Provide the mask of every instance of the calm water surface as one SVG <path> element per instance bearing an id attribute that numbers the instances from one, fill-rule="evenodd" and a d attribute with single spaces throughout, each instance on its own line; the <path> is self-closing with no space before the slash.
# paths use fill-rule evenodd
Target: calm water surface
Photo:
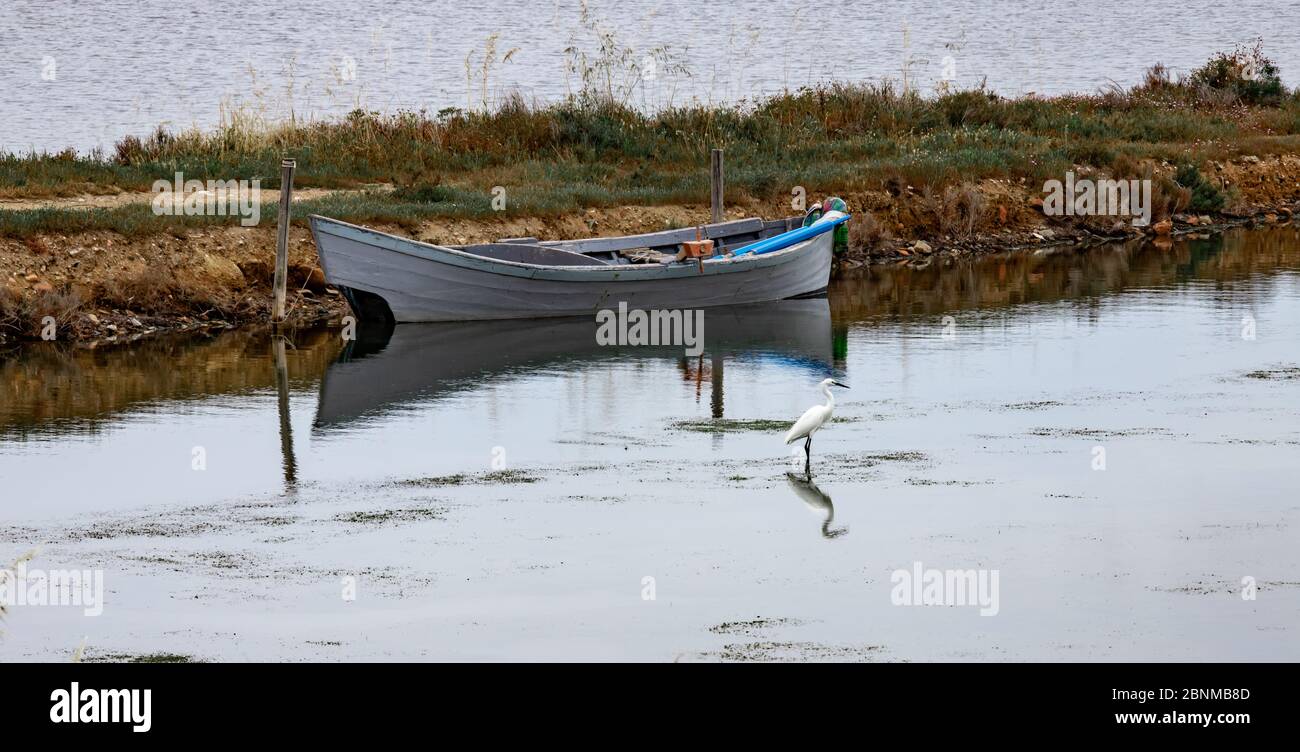
<path id="1" fill-rule="evenodd" d="M 32 567 L 104 569 L 108 603 L 99 618 L 68 608 L 18 608 L 7 621 L 1 657 L 64 660 L 85 636 L 90 656 L 173 652 L 211 660 L 488 658 L 676 659 L 1299 659 L 1300 571 L 1295 537 L 1300 511 L 1300 238 L 1294 227 L 1175 244 L 998 256 L 924 269 L 881 267 L 835 285 L 829 298 L 706 313 L 706 353 L 596 347 L 593 323 L 566 321 L 400 327 L 388 338 L 365 337 L 345 348 L 336 330 L 300 332 L 284 350 L 282 381 L 269 337 L 245 332 L 83 351 L 41 346 L 0 359 L 0 560 L 40 546 Z M 891 605 L 892 571 L 924 567 L 999 571 L 999 611 Z M 785 424 L 819 398 L 813 386 L 829 373 L 853 387 L 837 395 L 836 421 L 816 438 L 812 484 L 787 474 L 802 462 L 780 443 Z M 342 599 L 343 577 L 357 577 L 357 600 Z M 1240 598 L 1243 577 L 1259 583 L 1255 601 Z"/>
<path id="2" fill-rule="evenodd" d="M 383 110 L 478 106 L 483 99 L 482 54 L 495 33 L 498 59 L 517 48 L 510 62 L 498 64 L 487 76 L 488 99 L 512 88 L 537 101 L 554 101 L 579 85 L 566 70 L 566 47 L 596 52 L 597 35 L 583 26 L 579 3 L 499 0 L 491 3 L 368 2 L 288 0 L 257 12 L 223 3 L 180 3 L 150 0 L 5 0 L 0 24 L 0 151 L 109 148 L 126 133 L 145 135 L 162 123 L 175 129 L 218 122 L 220 106 L 242 106 L 269 116 L 340 115 L 358 107 Z M 825 81 L 902 80 L 928 93 L 944 77 L 960 88 L 986 84 L 1003 94 L 1092 92 L 1110 84 L 1133 85 L 1155 61 L 1186 73 L 1215 53 L 1261 37 L 1289 87 L 1300 82 L 1300 46 L 1294 41 L 1300 5 L 1252 0 L 1198 7 L 1170 0 L 1137 3 L 1106 0 L 1084 6 L 968 0 L 813 4 L 795 1 L 703 3 L 668 0 L 591 1 L 589 17 L 638 63 L 655 48 L 666 47 L 674 59 L 628 99 L 643 106 L 739 100 Z"/>

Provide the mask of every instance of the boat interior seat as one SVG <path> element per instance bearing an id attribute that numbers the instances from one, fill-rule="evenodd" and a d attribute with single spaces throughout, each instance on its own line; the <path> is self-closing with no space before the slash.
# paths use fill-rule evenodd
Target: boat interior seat
<path id="1" fill-rule="evenodd" d="M 498 242 L 465 246 L 460 249 L 465 252 L 494 259 L 529 264 L 559 266 L 601 266 L 610 265 L 607 261 L 571 251 L 529 243 L 517 242 L 504 243 Z"/>

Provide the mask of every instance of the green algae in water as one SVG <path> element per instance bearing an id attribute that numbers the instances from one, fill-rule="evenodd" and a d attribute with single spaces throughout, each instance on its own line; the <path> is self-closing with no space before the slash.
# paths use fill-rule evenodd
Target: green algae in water
<path id="1" fill-rule="evenodd" d="M 334 516 L 334 521 L 357 524 L 383 524 L 391 522 L 414 522 L 428 520 L 444 520 L 443 510 L 432 508 L 409 508 L 385 510 L 352 512 Z"/>
<path id="2" fill-rule="evenodd" d="M 461 473 L 445 476 L 440 476 L 399 481 L 399 485 L 421 487 L 445 487 L 469 485 L 514 484 L 525 484 L 538 482 L 543 478 L 521 470 L 504 470 L 475 475 Z"/>
<path id="3" fill-rule="evenodd" d="M 145 654 L 107 654 L 100 656 L 88 657 L 84 662 L 95 663 L 175 664 L 180 663 L 197 663 L 201 661 L 189 655 L 162 652 Z"/>
<path id="4" fill-rule="evenodd" d="M 670 424 L 669 429 L 702 433 L 734 433 L 751 431 L 756 432 L 768 432 L 784 434 L 793 424 L 798 417 L 787 419 L 712 419 L 677 421 Z M 830 423 L 852 423 L 855 419 L 844 417 L 832 417 Z"/>
<path id="5" fill-rule="evenodd" d="M 1300 379 L 1300 367 L 1289 366 L 1269 369 L 1261 369 L 1248 372 L 1245 375 L 1246 378 L 1261 380 L 1295 380 Z"/>

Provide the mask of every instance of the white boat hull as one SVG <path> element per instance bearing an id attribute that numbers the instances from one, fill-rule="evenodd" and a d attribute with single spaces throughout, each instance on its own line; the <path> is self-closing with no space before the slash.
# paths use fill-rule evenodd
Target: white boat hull
<path id="1" fill-rule="evenodd" d="M 646 264 L 551 266 L 506 261 L 404 238 L 314 215 L 310 222 L 326 278 L 331 284 L 383 298 L 397 323 L 585 316 L 626 303 L 630 309 L 691 309 L 779 300 L 817 293 L 827 288 L 832 262 L 833 238 L 829 231 L 784 249 L 763 254 L 711 259 L 701 264 Z"/>

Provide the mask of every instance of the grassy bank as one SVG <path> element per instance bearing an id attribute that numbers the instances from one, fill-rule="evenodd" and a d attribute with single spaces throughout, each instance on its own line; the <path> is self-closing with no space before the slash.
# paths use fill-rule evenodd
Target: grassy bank
<path id="1" fill-rule="evenodd" d="M 1242 156 L 1300 152 L 1300 93 L 1286 91 L 1270 62 L 1257 49 L 1219 55 L 1192 75 L 1176 81 L 1156 65 L 1139 86 L 1087 95 L 1008 99 L 980 89 L 929 96 L 884 85 L 842 84 L 782 93 L 749 105 L 673 108 L 646 114 L 590 91 L 551 105 L 531 105 L 515 94 L 490 111 L 355 113 L 338 121 L 284 124 L 235 117 L 214 131 L 166 132 L 121 139 L 111 155 L 66 153 L 0 156 L 0 200 L 141 191 L 178 172 L 197 180 L 261 179 L 265 187 L 276 188 L 282 156 L 298 159 L 297 187 L 350 188 L 378 183 L 394 186 L 316 200 L 303 208 L 352 220 L 413 225 L 428 217 L 479 217 L 493 214 L 492 187 L 506 189 L 506 214 L 552 217 L 593 207 L 693 203 L 707 195 L 707 154 L 714 146 L 726 149 L 728 201 L 776 201 L 800 185 L 811 194 L 913 188 L 918 191 L 995 178 L 1041 181 L 1084 166 L 1118 177 L 1134 176 L 1143 162 L 1198 165 Z M 4 213 L 0 231 L 9 236 L 108 229 L 128 236 L 234 220 L 222 217 L 155 217 L 145 205 L 78 212 L 50 208 Z"/>
<path id="2" fill-rule="evenodd" d="M 1218 55 L 1192 74 L 1177 80 L 1155 65 L 1138 86 L 1084 95 L 1006 98 L 982 89 L 926 95 L 885 85 L 838 84 L 778 94 L 750 104 L 642 111 L 588 89 L 561 102 L 537 106 L 513 95 L 482 111 L 355 113 L 333 121 L 275 123 L 235 116 L 213 131 L 158 132 L 120 140 L 111 154 L 0 155 L 0 202 L 23 202 L 23 209 L 0 211 L 0 331 L 32 337 L 43 314 L 74 332 L 102 332 L 83 317 L 90 307 L 123 321 L 163 327 L 168 316 L 240 321 L 263 317 L 275 209 L 265 205 L 259 228 L 240 228 L 237 216 L 156 216 L 148 202 L 154 180 L 261 180 L 263 188 L 276 189 L 282 156 L 297 158 L 296 188 L 315 192 L 295 204 L 294 278 L 302 283 L 301 310 L 318 316 L 338 309 L 322 286 L 303 218 L 318 213 L 448 243 L 524 235 L 551 237 L 649 231 L 703 220 L 709 149 L 726 149 L 726 199 L 733 213 L 789 215 L 792 191 L 801 187 L 810 200 L 832 193 L 846 198 L 855 214 L 850 243 L 858 256 L 907 255 L 908 238 L 978 249 L 1014 244 L 1008 232 L 1039 239 L 1048 220 L 1060 231 L 1061 218 L 1045 218 L 1032 203 L 1045 179 L 1062 179 L 1067 171 L 1119 178 L 1152 178 L 1155 221 L 1263 207 L 1287 207 L 1300 198 L 1295 172 L 1300 151 L 1300 92 L 1287 91 L 1270 61 L 1256 48 Z M 1070 230 L 1107 232 L 1112 218 L 1069 218 Z M 129 198 L 93 208 L 77 208 L 86 197 Z M 505 206 L 493 207 L 494 189 L 504 190 Z"/>

